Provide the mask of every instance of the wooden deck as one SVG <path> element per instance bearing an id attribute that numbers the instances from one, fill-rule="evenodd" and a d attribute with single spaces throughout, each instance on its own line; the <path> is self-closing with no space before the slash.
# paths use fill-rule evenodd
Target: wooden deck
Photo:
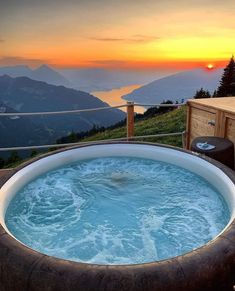
<path id="1" fill-rule="evenodd" d="M 9 168 L 11 169 L 0 169 L 0 189 L 2 184 L 3 185 L 10 177 L 15 171 L 15 169 L 13 168 Z"/>

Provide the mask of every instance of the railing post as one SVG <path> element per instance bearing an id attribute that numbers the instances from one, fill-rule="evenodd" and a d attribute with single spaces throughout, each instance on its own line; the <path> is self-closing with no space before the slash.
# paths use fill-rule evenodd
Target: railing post
<path id="1" fill-rule="evenodd" d="M 127 136 L 128 140 L 132 137 L 134 136 L 134 102 L 130 101 L 128 101 L 127 104 Z"/>

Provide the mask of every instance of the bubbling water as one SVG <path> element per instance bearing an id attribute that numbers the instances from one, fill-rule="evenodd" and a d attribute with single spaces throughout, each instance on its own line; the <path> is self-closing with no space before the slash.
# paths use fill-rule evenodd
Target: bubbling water
<path id="1" fill-rule="evenodd" d="M 103 264 L 131 264 L 151 262 L 165 259 L 183 254 L 203 245 L 212 239 L 225 227 L 229 220 L 230 213 L 222 195 L 205 180 L 201 177 L 180 167 L 163 162 L 145 159 L 122 157 L 107 157 L 80 161 L 46 173 L 28 184 L 12 199 L 6 213 L 5 221 L 9 230 L 15 237 L 26 245 L 43 253 L 65 259 L 81 262 Z"/>

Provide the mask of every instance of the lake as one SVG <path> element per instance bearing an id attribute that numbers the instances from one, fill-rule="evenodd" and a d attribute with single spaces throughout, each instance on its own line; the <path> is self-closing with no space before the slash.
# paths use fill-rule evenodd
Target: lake
<path id="1" fill-rule="evenodd" d="M 97 97 L 102 100 L 102 101 L 107 103 L 111 106 L 116 106 L 126 104 L 126 100 L 122 99 L 121 97 L 131 92 L 136 89 L 140 88 L 143 85 L 128 85 L 130 86 L 126 86 L 119 88 L 115 88 L 111 90 L 107 91 L 97 91 L 90 93 L 93 95 Z M 138 113 L 144 113 L 146 110 L 146 108 L 137 106 L 139 107 L 135 107 L 135 112 Z M 124 108 L 121 108 L 119 109 L 125 112 L 126 112 L 126 107 L 122 107 Z"/>

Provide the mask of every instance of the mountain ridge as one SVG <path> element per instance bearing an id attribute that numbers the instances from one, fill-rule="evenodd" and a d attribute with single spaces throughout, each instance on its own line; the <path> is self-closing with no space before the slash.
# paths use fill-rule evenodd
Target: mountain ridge
<path id="1" fill-rule="evenodd" d="M 200 69 L 194 69 L 196 70 L 186 71 L 171 75 L 149 83 L 137 89 L 126 95 L 122 96 L 123 99 L 130 101 L 141 102 L 160 103 L 166 100 L 169 100 L 181 102 L 182 98 L 183 100 L 191 98 L 195 95 L 196 91 L 202 88 L 211 92 L 217 89 L 222 73 L 223 69 L 219 69 L 212 71 L 208 71 Z"/>
<path id="2" fill-rule="evenodd" d="M 32 69 L 25 65 L 10 66 L 0 67 L 0 76 L 7 75 L 14 78 L 19 77 L 27 77 L 34 80 L 38 81 L 42 81 L 53 85 L 62 85 L 68 87 L 72 87 L 72 84 L 61 74 L 60 73 L 49 66 L 45 64 L 44 64 L 35 69 Z"/>
<path id="3" fill-rule="evenodd" d="M 3 67 L 0 67 L 0 75 L 8 74 L 12 77 L 17 77 L 24 76 L 29 77 L 35 80 L 44 81 L 50 84 L 57 85 L 63 85 L 67 87 L 88 92 L 100 91 L 104 91 L 131 85 L 142 84 L 146 84 L 154 80 L 161 78 L 172 73 L 160 70 L 125 70 L 117 69 L 95 68 L 71 68 L 57 69 L 45 64 L 35 69 L 32 69 L 27 66 L 23 65 Z M 43 72 L 46 71 L 46 74 Z"/>

